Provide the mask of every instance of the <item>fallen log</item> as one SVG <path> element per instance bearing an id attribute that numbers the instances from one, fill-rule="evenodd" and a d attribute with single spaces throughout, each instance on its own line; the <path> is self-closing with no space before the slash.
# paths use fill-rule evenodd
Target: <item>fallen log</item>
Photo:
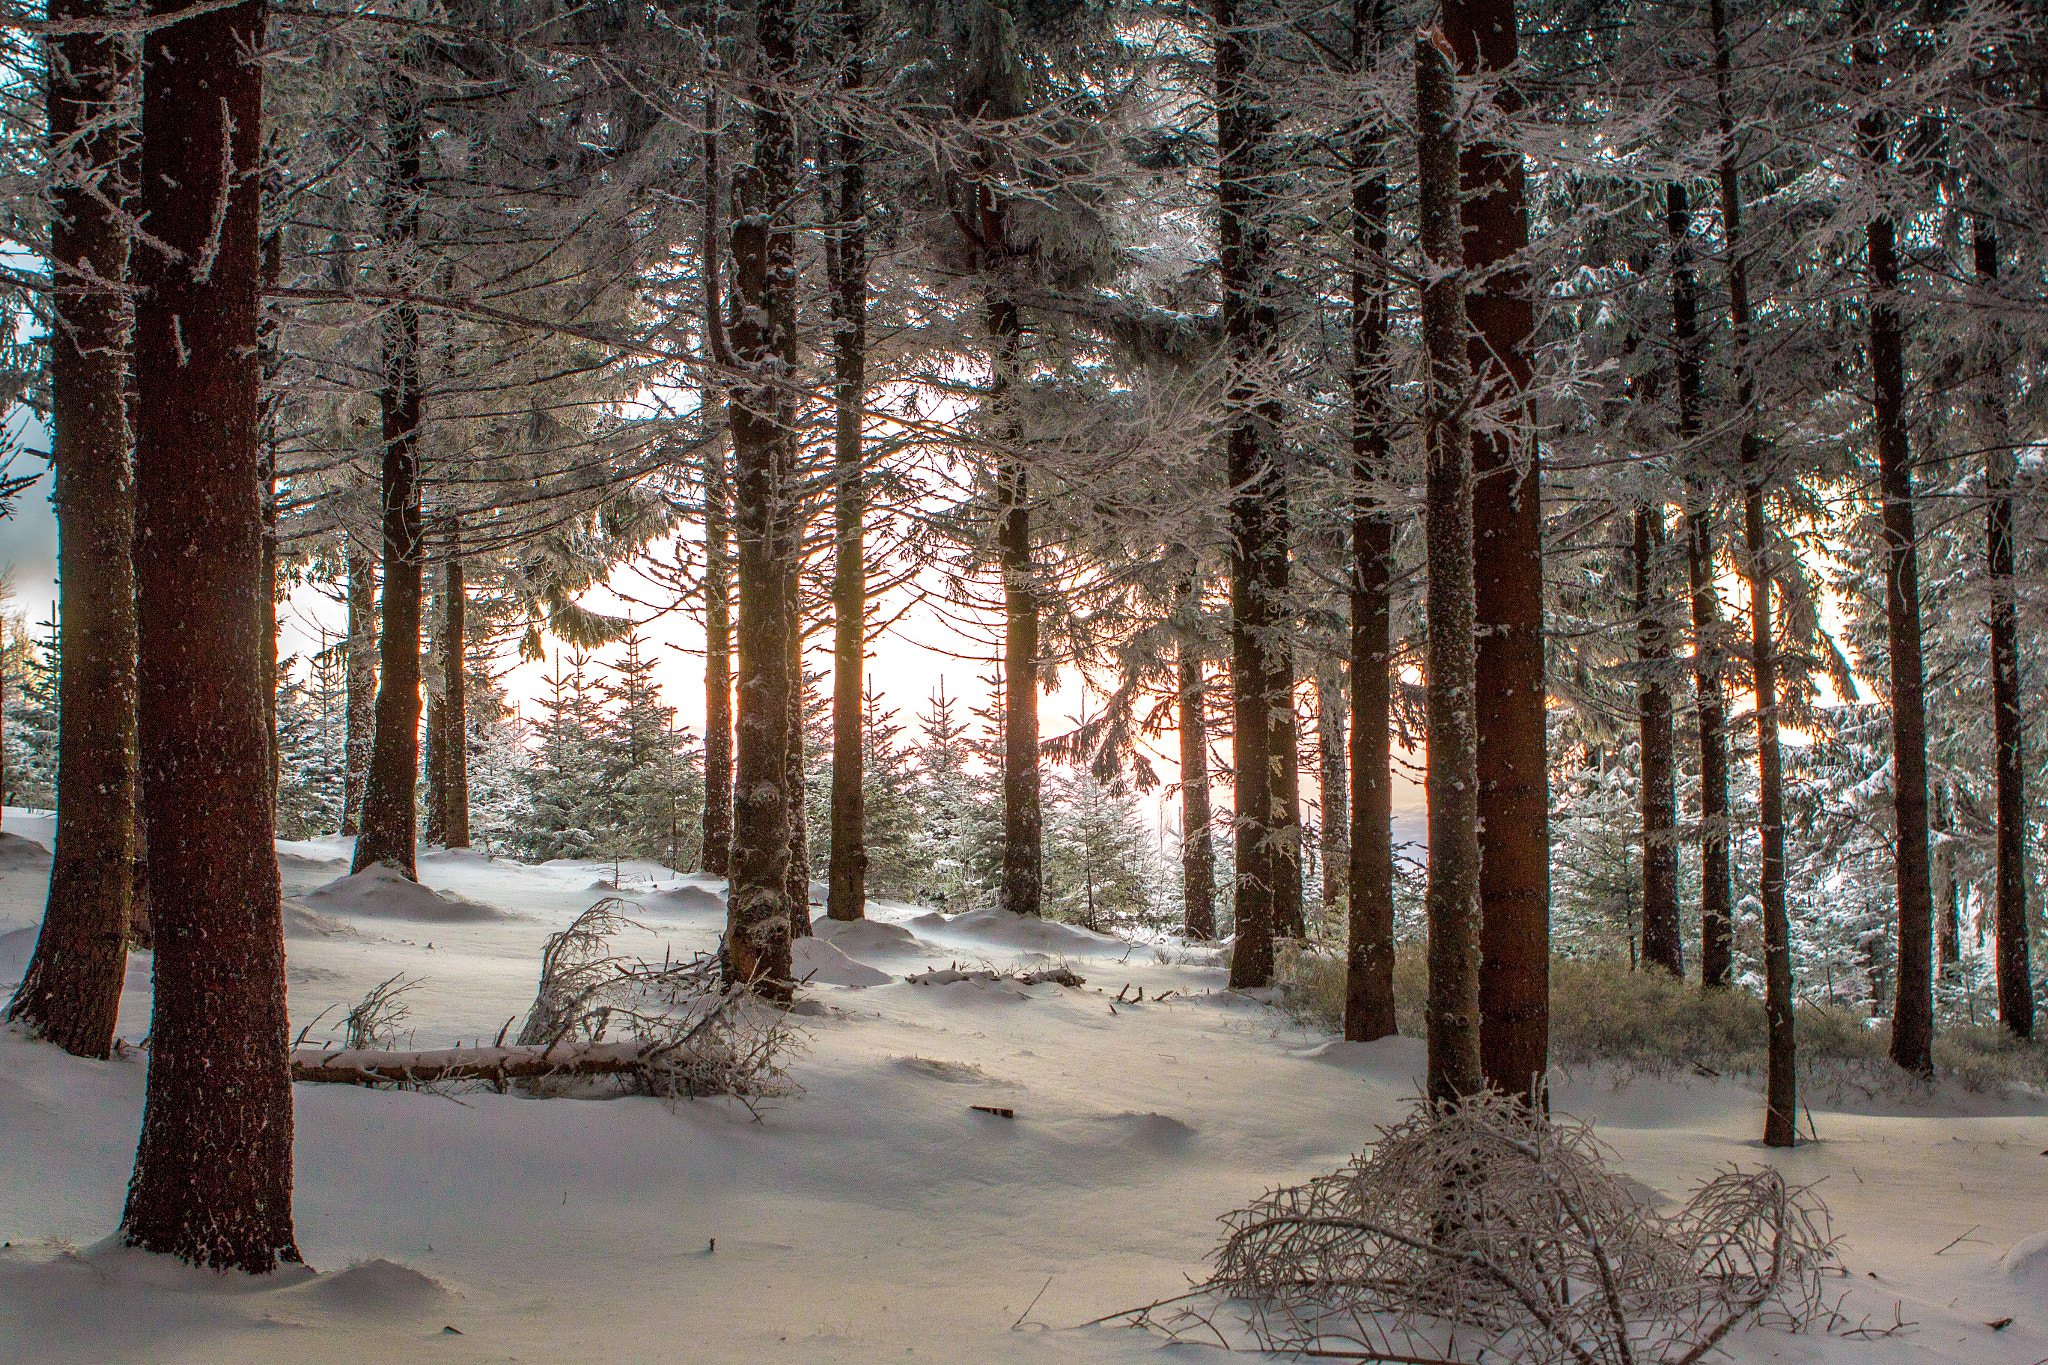
<path id="1" fill-rule="evenodd" d="M 477 1080 L 500 1083 L 542 1077 L 620 1075 L 646 1070 L 654 1054 L 674 1049 L 640 1040 L 600 1043 L 479 1047 L 410 1051 L 299 1048 L 292 1051 L 290 1060 L 292 1080 L 317 1083 L 422 1085 Z"/>

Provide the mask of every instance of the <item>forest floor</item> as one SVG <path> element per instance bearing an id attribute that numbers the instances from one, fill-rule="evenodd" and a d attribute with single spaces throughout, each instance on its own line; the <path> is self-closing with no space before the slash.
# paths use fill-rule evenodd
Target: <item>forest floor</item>
<path id="1" fill-rule="evenodd" d="M 1225 990 L 1224 972 L 1201 954 L 1126 944 L 1066 927 L 877 903 L 872 927 L 838 938 L 847 958 L 823 952 L 793 1076 L 803 1091 L 751 1111 L 733 1100 L 549 1099 L 300 1085 L 296 1091 L 296 1229 L 311 1271 L 251 1280 L 196 1271 L 111 1246 L 139 1129 L 145 1070 L 139 1056 L 97 1064 L 0 1032 L 0 1362 L 763 1362 L 768 1361 L 1129 1362 L 1187 1358 L 1196 1348 L 1085 1321 L 1182 1292 L 1217 1239 L 1217 1217 L 1268 1189 L 1334 1169 L 1407 1110 L 1425 1057 L 1414 1039 L 1353 1046 L 1304 1029 L 1273 1005 Z M 1725 1343 L 1739 1362 L 2040 1364 L 2048 1347 L 2048 1215 L 2048 1105 L 2035 1093 L 1969 1094 L 1941 1087 L 1920 1095 L 1811 1095 L 1816 1143 L 1769 1155 L 1794 1182 L 1817 1182 L 1844 1242 L 1835 1334 L 1751 1328 Z M 343 842 L 279 844 L 293 931 L 287 945 L 292 1020 L 318 1041 L 346 1005 L 395 972 L 419 980 L 407 1026 L 420 1048 L 491 1037 L 531 1002 L 542 941 L 608 892 L 611 863 L 516 864 L 471 854 L 424 853 L 422 880 L 457 896 L 434 921 L 390 917 L 393 907 L 319 888 L 347 872 Z M 1593 1120 L 1626 1172 L 1674 1201 L 1722 1166 L 1762 1164 L 1759 1093 L 1748 1080 L 1625 1078 L 1596 1069 L 1558 1079 L 1555 1107 Z M 709 949 L 724 913 L 713 883 L 631 863 L 620 874 L 649 931 L 627 951 Z M 0 839 L 0 989 L 11 990 L 34 943 L 48 860 Z M 1065 960 L 1087 984 L 907 983 L 906 974 L 956 963 L 1007 966 L 1037 952 Z M 132 1044 L 147 1032 L 150 960 L 132 956 L 119 1031 Z M 48 845 L 51 820 L 8 809 L 5 831 Z"/>

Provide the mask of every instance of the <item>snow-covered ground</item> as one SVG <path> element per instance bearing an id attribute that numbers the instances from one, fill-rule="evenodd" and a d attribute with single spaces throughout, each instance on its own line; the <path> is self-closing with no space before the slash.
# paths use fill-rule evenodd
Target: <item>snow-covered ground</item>
<path id="1" fill-rule="evenodd" d="M 1220 967 L 1053 925 L 883 903 L 811 954 L 813 1009 L 794 1073 L 804 1092 L 754 1113 L 731 1101 L 572 1100 L 297 1087 L 298 1243 L 317 1273 L 219 1277 L 110 1247 L 138 1132 L 145 1071 L 139 1058 L 94 1064 L 0 1033 L 0 1362 L 664 1362 L 851 1361 L 1045 1362 L 1178 1360 L 1191 1351 L 1132 1331 L 1074 1324 L 1181 1291 L 1215 1241 L 1216 1217 L 1269 1187 L 1333 1169 L 1404 1111 L 1424 1058 L 1412 1039 L 1352 1046 L 1300 1029 L 1274 1008 L 1226 991 Z M 1740 1361 L 2039 1363 L 2048 1355 L 2048 1243 L 2020 1245 L 2048 1226 L 2048 1104 L 1939 1094 L 1923 1100 L 1813 1106 L 1820 1142 L 1772 1157 L 1795 1181 L 1818 1181 L 1844 1242 L 1843 1314 L 1891 1335 L 1800 1335 L 1753 1328 L 1727 1344 Z M 399 972 L 424 983 L 408 997 L 419 1047 L 491 1038 L 530 1003 L 542 940 L 609 891 L 610 863 L 513 864 L 464 853 L 420 857 L 431 899 L 392 886 L 319 891 L 347 871 L 343 841 L 279 844 L 290 915 L 291 1016 L 316 1039 L 368 987 Z M 1675 1198 L 1725 1163 L 1760 1163 L 1758 1094 L 1738 1081 L 1633 1081 L 1583 1074 L 1559 1082 L 1556 1107 L 1595 1118 L 1628 1173 Z M 711 947 L 724 912 L 715 884 L 629 863 L 619 874 L 649 933 L 631 951 Z M 0 988 L 11 990 L 32 947 L 48 866 L 20 846 L 0 860 Z M 1034 953 L 1061 959 L 1088 980 L 1084 988 L 977 981 L 911 985 L 906 975 L 951 964 L 1008 966 Z M 131 1043 L 147 1031 L 149 960 L 132 958 L 119 1029 Z M 5 832 L 48 844 L 50 819 L 7 810 Z"/>

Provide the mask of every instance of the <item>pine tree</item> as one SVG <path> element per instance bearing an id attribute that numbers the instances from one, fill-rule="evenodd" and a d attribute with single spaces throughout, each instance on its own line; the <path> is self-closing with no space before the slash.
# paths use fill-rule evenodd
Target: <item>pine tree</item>
<path id="1" fill-rule="evenodd" d="M 1047 904 L 1056 918 L 1098 932 L 1160 927 L 1151 845 L 1133 796 L 1102 784 L 1086 766 L 1055 770 L 1048 822 Z"/>
<path id="2" fill-rule="evenodd" d="M 127 276 L 129 239 L 111 205 L 126 195 L 118 169 L 126 127 L 115 115 L 133 66 L 130 46 L 112 35 L 84 32 L 54 40 L 46 101 L 49 137 L 72 163 L 54 168 L 50 253 L 55 316 L 50 349 L 52 462 L 59 527 L 61 643 L 53 719 L 63 759 L 54 772 L 59 817 L 43 925 L 25 977 L 6 1012 L 76 1055 L 109 1056 L 126 959 L 136 801 L 135 723 L 134 491 L 125 403 L 126 343 L 122 299 L 112 287 Z M 99 0 L 58 0 L 49 10 L 52 20 L 89 19 L 107 12 Z M 104 172 L 113 194 L 92 182 Z M 8 776 L 20 768 L 8 754 Z"/>
<path id="3" fill-rule="evenodd" d="M 261 679 L 262 516 L 258 480 L 258 183 L 228 169 L 261 164 L 264 66 L 247 58 L 264 43 L 263 0 L 248 0 L 150 31 L 146 41 L 139 217 L 177 256 L 138 252 L 135 339 L 140 766 L 149 833 L 149 902 L 155 941 L 155 987 L 142 1133 L 119 1236 L 127 1244 L 209 1266 L 263 1273 L 299 1259 L 292 1221 L 292 1096 L 288 1066 L 282 917 Z"/>

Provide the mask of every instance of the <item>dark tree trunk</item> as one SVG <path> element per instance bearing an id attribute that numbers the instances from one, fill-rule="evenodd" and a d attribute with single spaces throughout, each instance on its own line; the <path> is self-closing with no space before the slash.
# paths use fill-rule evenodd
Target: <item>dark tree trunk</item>
<path id="1" fill-rule="evenodd" d="M 1294 707 L 1294 678 L 1291 649 L 1277 642 L 1268 659 L 1282 670 L 1270 685 L 1268 714 L 1274 725 L 1269 749 L 1273 759 L 1273 799 L 1277 837 L 1273 848 L 1274 899 L 1273 919 L 1277 935 L 1299 940 L 1307 935 L 1304 904 L 1302 827 L 1300 789 L 1300 741 L 1298 717 Z M 1294 623 L 1283 611 L 1277 636 L 1284 637 Z M 1284 582 L 1273 595 L 1276 601 L 1285 601 L 1287 589 Z"/>
<path id="2" fill-rule="evenodd" d="M 429 686 L 425 699 L 423 782 L 424 789 L 422 837 L 428 845 L 440 845 L 445 841 L 448 753 L 444 692 L 437 692 Z M 445 603 L 444 580 L 438 579 L 423 564 L 423 577 L 431 586 L 431 609 L 427 612 L 427 629 L 435 667 L 441 666 L 445 641 Z"/>
<path id="3" fill-rule="evenodd" d="M 1732 967 L 1733 911 L 1728 836 L 1728 795 L 1725 699 L 1721 677 L 1723 619 L 1716 578 L 1716 552 L 1712 495 L 1701 478 L 1690 480 L 1684 524 L 1693 640 L 1693 668 L 1700 769 L 1702 984 L 1709 989 L 1728 985 Z M 1690 450 L 1700 437 L 1703 378 L 1698 338 L 1696 278 L 1692 267 L 1691 214 L 1686 186 L 1674 181 L 1667 188 L 1667 227 L 1673 243 L 1673 327 L 1678 376 L 1679 434 L 1695 462 L 1701 457 Z"/>
<path id="4" fill-rule="evenodd" d="M 1422 330 L 1430 372 L 1423 426 L 1428 455 L 1426 525 L 1428 573 L 1427 627 L 1428 955 L 1427 1094 L 1439 1104 L 1473 1094 L 1488 1083 L 1481 1057 L 1481 880 L 1479 740 L 1476 730 L 1474 467 L 1461 410 L 1469 383 L 1458 214 L 1459 158 L 1454 80 L 1442 33 L 1431 29 L 1416 35 L 1419 238 L 1433 277 L 1422 291 Z"/>
<path id="5" fill-rule="evenodd" d="M 1752 671 L 1758 743 L 1760 869 L 1758 887 L 1764 943 L 1767 1055 L 1765 1145 L 1788 1148 L 1796 1144 L 1796 1040 L 1785 885 L 1783 793 L 1772 603 L 1773 563 L 1766 503 L 1769 478 L 1755 424 L 1750 309 L 1731 95 L 1732 62 L 1723 0 L 1710 0 L 1720 151 L 1718 179 L 1726 247 L 1740 457 L 1744 483 L 1744 529 L 1750 602 Z"/>
<path id="6" fill-rule="evenodd" d="M 724 445 L 727 414 L 711 415 L 725 405 L 719 380 L 708 376 L 701 391 L 705 451 L 704 494 L 706 668 L 705 795 L 701 862 L 704 870 L 715 875 L 728 874 L 733 812 L 733 742 L 731 580 L 728 516 L 729 493 Z M 718 107 L 715 95 L 705 96 L 704 158 L 706 173 L 702 251 L 706 346 L 714 363 L 729 366 L 733 359 L 723 340 L 722 293 L 718 255 L 720 193 Z"/>
<path id="7" fill-rule="evenodd" d="M 789 712 L 784 754 L 784 775 L 789 797 L 789 831 L 790 855 L 785 884 L 789 902 L 791 939 L 812 935 L 810 914 L 810 873 L 806 776 L 805 717 L 807 694 L 803 666 L 803 617 L 801 548 L 805 539 L 807 518 L 798 504 L 794 467 L 785 467 L 782 484 L 790 525 L 784 541 L 790 547 L 783 574 L 788 630 Z M 784 446 L 785 454 L 794 454 L 794 442 Z"/>
<path id="8" fill-rule="evenodd" d="M 1986 354 L 1979 403 L 1987 461 L 1987 562 L 1991 599 L 1989 623 L 1997 801 L 1996 900 L 1995 910 L 1996 972 L 2001 1024 L 2017 1037 L 2032 1037 L 2035 1007 L 2031 983 L 2025 859 L 2026 811 L 2024 724 L 2021 702 L 2016 600 L 2013 585 L 2013 447 L 1999 356 Z M 1990 224 L 1979 219 L 1973 242 L 1974 267 L 1981 286 L 1992 289 L 1999 274 L 1998 243 Z"/>
<path id="9" fill-rule="evenodd" d="M 832 831 L 826 912 L 836 921 L 864 918 L 866 857 L 865 840 L 863 712 L 867 617 L 863 475 L 867 271 L 864 141 L 852 121 L 842 119 L 835 134 L 838 181 L 833 230 L 828 241 L 834 343 L 835 415 L 834 474 L 835 559 L 833 585 L 834 649 Z M 839 0 L 840 38 L 844 46 L 841 88 L 856 91 L 864 84 L 863 54 L 865 30 L 862 0 Z"/>
<path id="10" fill-rule="evenodd" d="M 1669 634 L 1655 578 L 1664 540 L 1664 517 L 1662 505 L 1640 508 L 1634 516 L 1633 553 L 1638 660 L 1643 669 L 1638 695 L 1643 860 L 1643 894 L 1642 961 L 1682 977 L 1682 937 L 1678 892 L 1678 857 L 1674 784 L 1674 733 L 1671 698 L 1661 672 L 1671 657 Z"/>
<path id="11" fill-rule="evenodd" d="M 385 863 L 416 879 L 416 789 L 419 771 L 420 655 L 423 537 L 418 441 L 421 416 L 420 328 L 418 307 L 402 301 L 386 312 L 382 345 L 382 525 L 383 563 L 380 632 L 380 677 L 376 700 L 374 737 L 352 873 Z M 422 164 L 421 95 L 408 70 L 393 69 L 385 103 L 387 161 L 383 209 L 383 235 L 394 288 L 405 289 L 418 270 L 412 254 L 419 235 Z"/>
<path id="12" fill-rule="evenodd" d="M 1042 912 L 1042 816 L 1039 756 L 1038 603 L 1032 560 L 1029 477 L 1013 447 L 1022 440 L 1021 424 L 1009 412 L 1022 361 L 1022 319 L 1015 303 L 1000 295 L 987 304 L 987 326 L 993 348 L 990 401 L 1002 439 L 1013 448 L 1001 452 L 996 491 L 1005 612 L 1004 701 L 1005 740 L 1003 780 L 1003 867 L 1000 894 L 1002 908 L 1013 913 L 1036 916 Z M 1000 240 L 1000 226 L 984 240 Z"/>
<path id="13" fill-rule="evenodd" d="M 1954 979 L 1961 956 L 1961 896 L 1956 867 L 1955 847 L 1951 834 L 1953 827 L 1951 790 L 1945 782 L 1933 786 L 1931 827 L 1938 836 L 1932 851 L 1935 892 L 1939 899 L 1936 926 L 1935 960 L 1939 978 Z"/>
<path id="14" fill-rule="evenodd" d="M 739 594 L 737 759 L 729 873 L 727 968 L 731 980 L 748 983 L 772 998 L 787 999 L 791 988 L 791 914 L 787 884 L 791 852 L 791 804 L 802 795 L 789 789 L 786 763 L 790 738 L 792 633 L 787 578 L 798 548 L 792 541 L 789 478 L 795 446 L 793 399 L 781 376 L 795 372 L 795 241 L 789 220 L 796 160 L 795 135 L 784 92 L 794 68 L 793 18 L 786 0 L 757 0 L 755 41 L 759 49 L 749 91 L 755 134 L 752 164 L 736 173 L 732 253 L 738 299 L 731 339 L 732 362 L 744 380 L 730 394 Z"/>
<path id="15" fill-rule="evenodd" d="M 375 558 L 351 544 L 347 558 L 346 602 L 349 632 L 345 643 L 346 675 L 346 732 L 344 742 L 344 811 L 341 833 L 349 837 L 357 834 L 373 744 L 378 642 L 376 611 L 377 579 Z"/>
<path id="16" fill-rule="evenodd" d="M 1886 561 L 1887 646 L 1893 730 L 1896 894 L 1898 907 L 1897 952 L 1891 1057 L 1898 1066 L 1920 1075 L 1932 1074 L 1932 922 L 1925 744 L 1925 703 L 1911 458 L 1904 411 L 1903 342 L 1895 300 L 1900 286 L 1894 225 L 1888 214 L 1872 218 L 1867 231 L 1870 278 L 1869 354 Z M 1882 113 L 1867 116 L 1859 126 L 1864 158 L 1875 169 L 1889 161 L 1889 133 Z M 1858 68 L 1873 69 L 1878 59 L 1869 43 L 1859 43 L 1854 53 Z"/>
<path id="17" fill-rule="evenodd" d="M 1177 650 L 1177 675 L 1183 836 L 1181 850 L 1184 893 L 1185 932 L 1190 939 L 1207 941 L 1215 936 L 1215 863 L 1209 783 L 1207 724 L 1205 710 L 1206 683 L 1194 619 L 1199 609 L 1199 589 L 1192 580 L 1182 584 L 1181 598 L 1189 619 Z"/>
<path id="18" fill-rule="evenodd" d="M 261 164 L 263 67 L 245 56 L 263 46 L 265 7 L 255 0 L 152 31 L 145 44 L 144 146 L 139 215 L 180 258 L 140 252 L 136 328 L 139 707 L 142 784 L 152 832 L 150 879 L 156 938 L 154 1003 L 143 1128 L 120 1234 L 124 1243 L 209 1266 L 261 1273 L 298 1258 L 292 1227 L 292 1131 L 280 887 L 268 790 L 261 673 L 262 512 L 258 479 L 258 184 L 241 169 Z"/>
<path id="19" fill-rule="evenodd" d="M 1275 122 L 1251 73 L 1257 31 L 1240 26 L 1236 0 L 1215 0 L 1214 72 L 1219 146 L 1218 223 L 1222 308 L 1229 372 L 1224 421 L 1231 495 L 1231 649 L 1236 835 L 1235 945 L 1229 982 L 1235 989 L 1268 985 L 1273 973 L 1273 935 L 1287 930 L 1282 882 L 1295 865 L 1275 773 L 1294 756 L 1277 751 L 1275 741 L 1291 733 L 1278 708 L 1291 706 L 1291 669 L 1279 640 L 1288 570 L 1286 483 L 1275 441 L 1281 414 L 1267 375 L 1278 325 L 1273 283 L 1271 144 Z"/>
<path id="20" fill-rule="evenodd" d="M 1512 147 L 1477 140 L 1461 150 L 1463 253 L 1468 276 L 1469 358 L 1490 422 L 1474 426 L 1478 759 L 1483 957 L 1481 1046 L 1487 1083 L 1513 1096 L 1540 1092 L 1548 1048 L 1549 868 L 1540 457 L 1527 400 L 1534 315 L 1527 270 L 1511 263 L 1529 244 L 1522 156 Z M 1515 0 L 1446 0 L 1443 22 L 1461 74 L 1504 73 L 1516 63 L 1519 49 Z M 1504 113 L 1522 104 L 1512 85 L 1502 84 L 1494 98 Z"/>
<path id="21" fill-rule="evenodd" d="M 1345 687 L 1341 665 L 1327 662 L 1319 668 L 1316 682 L 1320 809 L 1319 855 L 1321 867 L 1321 909 L 1326 927 L 1344 923 L 1347 892 L 1349 813 L 1346 742 L 1344 725 Z"/>
<path id="22" fill-rule="evenodd" d="M 1391 589 L 1395 571 L 1393 518 L 1379 499 L 1378 487 L 1390 474 L 1390 440 L 1387 404 L 1387 181 L 1384 129 L 1361 130 L 1352 190 L 1350 299 L 1352 342 L 1352 587 L 1350 599 L 1350 813 L 1345 1038 L 1367 1042 L 1396 1032 L 1393 992 L 1394 932 L 1391 752 Z M 1352 66 L 1361 73 L 1385 43 L 1385 0 L 1354 0 Z"/>
<path id="23" fill-rule="evenodd" d="M 85 33 L 54 40 L 47 104 L 50 143 L 76 157 L 76 171 L 57 173 L 50 245 L 55 323 L 50 342 L 52 462 L 60 540 L 60 602 L 58 818 L 44 920 L 32 959 L 6 1013 L 74 1055 L 108 1058 L 125 971 L 132 884 L 130 851 L 135 834 L 136 627 L 133 567 L 134 494 L 126 412 L 126 330 L 120 293 L 94 281 L 119 282 L 126 276 L 128 249 L 122 227 L 81 188 L 85 175 L 119 163 L 122 129 L 113 123 L 85 131 L 113 102 L 127 65 L 120 40 Z M 99 0 L 52 0 L 51 20 L 91 19 L 107 12 Z"/>
<path id="24" fill-rule="evenodd" d="M 282 681 L 279 664 L 277 611 L 278 595 L 278 510 L 275 444 L 261 427 L 267 425 L 268 413 L 259 427 L 260 458 L 259 479 L 263 533 L 260 575 L 261 595 L 261 674 L 263 688 L 268 788 L 274 819 L 277 793 L 281 778 L 281 756 L 278 719 L 278 691 Z M 265 347 L 265 369 L 270 366 L 269 347 Z M 274 282 L 275 276 L 266 270 L 266 277 Z"/>
<path id="25" fill-rule="evenodd" d="M 450 514 L 446 523 L 447 545 L 444 566 L 444 630 L 443 641 L 445 766 L 444 793 L 444 837 L 446 848 L 469 848 L 471 843 L 468 775 L 466 577 L 461 548 L 461 526 L 459 514 Z"/>

